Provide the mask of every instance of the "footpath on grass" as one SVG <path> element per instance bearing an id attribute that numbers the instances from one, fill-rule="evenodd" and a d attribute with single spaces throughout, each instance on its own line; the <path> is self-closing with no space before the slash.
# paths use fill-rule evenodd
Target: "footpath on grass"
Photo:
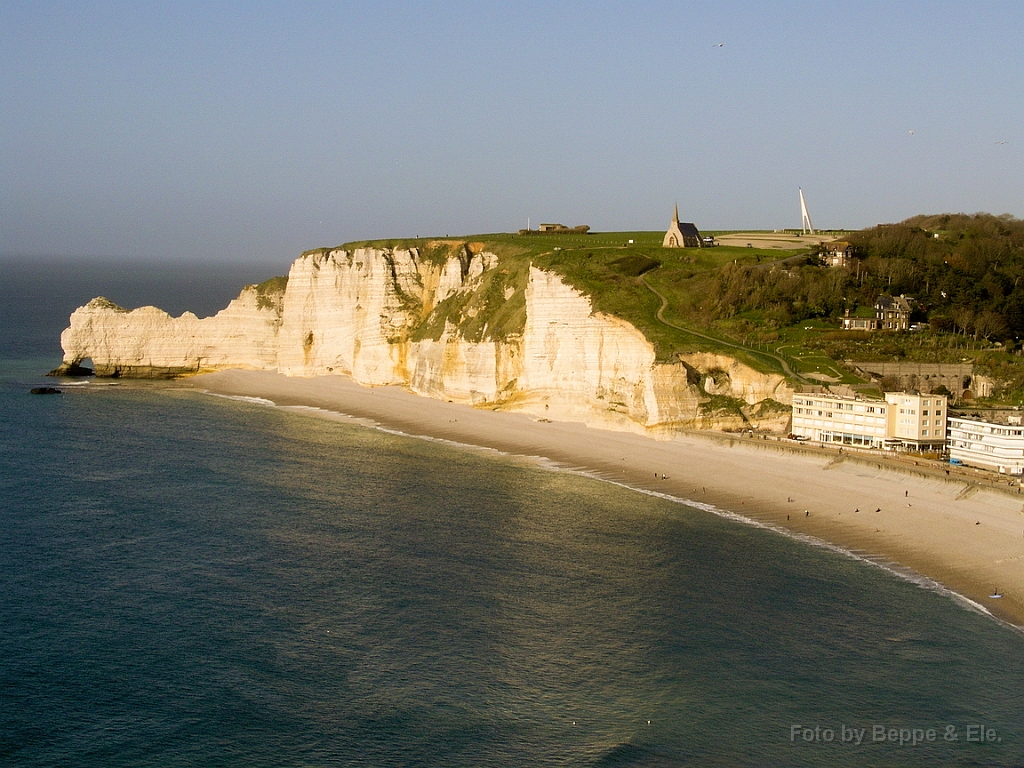
<path id="1" fill-rule="evenodd" d="M 740 350 L 751 355 L 770 358 L 778 363 L 786 376 L 804 384 L 812 384 L 817 382 L 812 382 L 794 371 L 783 357 L 766 351 L 756 350 L 746 346 L 728 341 L 677 325 L 665 319 L 664 312 L 668 305 L 668 299 L 648 282 L 647 278 L 643 275 L 642 279 L 646 287 L 660 299 L 661 305 L 656 314 L 657 319 L 663 324 L 672 328 L 716 344 Z"/>

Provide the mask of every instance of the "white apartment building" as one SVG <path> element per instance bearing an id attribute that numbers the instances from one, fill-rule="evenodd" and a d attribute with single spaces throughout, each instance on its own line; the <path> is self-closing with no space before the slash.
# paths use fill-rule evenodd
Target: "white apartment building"
<path id="1" fill-rule="evenodd" d="M 825 393 L 821 394 L 796 394 L 793 399 L 792 433 L 815 441 L 873 448 L 882 448 L 887 437 L 888 404 L 884 401 L 839 396 Z"/>
<path id="2" fill-rule="evenodd" d="M 949 445 L 950 459 L 968 465 L 1014 475 L 1024 475 L 1024 430 L 1020 416 L 1010 416 L 1005 424 L 973 418 L 949 417 Z"/>
<path id="3" fill-rule="evenodd" d="M 796 394 L 793 399 L 792 433 L 813 440 L 827 443 L 872 448 L 900 448 L 917 451 L 943 448 L 946 440 L 946 400 L 945 396 L 902 393 L 886 393 L 884 400 L 869 399 L 829 394 Z"/>
<path id="4" fill-rule="evenodd" d="M 946 444 L 948 415 L 946 397 L 941 395 L 913 393 L 901 393 L 890 392 L 885 394 L 886 401 L 889 405 L 889 437 L 898 441 L 906 450 L 943 450 Z"/>

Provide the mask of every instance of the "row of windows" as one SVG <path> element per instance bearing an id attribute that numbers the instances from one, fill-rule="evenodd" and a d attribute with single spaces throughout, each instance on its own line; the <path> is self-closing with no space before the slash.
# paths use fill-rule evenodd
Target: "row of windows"
<path id="1" fill-rule="evenodd" d="M 833 433 L 823 432 L 820 439 L 824 442 L 834 442 L 852 445 L 869 446 L 880 445 L 881 441 L 876 438 L 860 435 L 845 433 Z"/>
<path id="2" fill-rule="evenodd" d="M 836 413 L 832 411 L 825 411 L 795 407 L 793 413 L 800 414 L 805 414 L 809 416 L 814 416 L 830 418 L 840 418 L 845 417 L 846 420 L 853 418 L 863 421 L 865 416 L 857 414 Z M 876 414 L 869 420 L 878 421 L 885 421 L 879 418 L 882 414 Z"/>
<path id="3" fill-rule="evenodd" d="M 985 433 L 1001 436 L 1020 436 L 1024 435 L 1024 430 L 1011 428 L 986 427 L 962 424 L 958 423 L 953 428 L 964 432 Z"/>
<path id="4" fill-rule="evenodd" d="M 918 420 L 908 417 L 898 419 L 898 424 L 904 425 L 916 425 Z M 922 419 L 920 422 L 920 426 L 928 426 L 931 420 L 927 419 Z M 934 419 L 935 426 L 941 426 L 942 422 L 938 419 Z"/>
<path id="5" fill-rule="evenodd" d="M 800 405 L 815 406 L 822 408 L 831 408 L 837 411 L 847 411 L 851 412 L 855 410 L 853 403 L 838 403 L 826 401 L 819 401 L 794 399 L 793 403 L 796 406 Z M 885 414 L 886 410 L 884 406 L 866 406 L 862 412 L 873 414 L 877 413 Z"/>
<path id="6" fill-rule="evenodd" d="M 837 410 L 854 410 L 854 405 L 864 404 L 863 401 L 849 402 L 843 402 L 827 399 L 804 399 L 794 398 L 793 403 L 796 405 L 800 405 L 824 407 L 831 407 Z M 905 398 L 901 401 L 903 405 L 916 405 L 915 401 L 909 398 Z M 932 405 L 932 400 L 925 399 L 920 401 L 921 407 L 928 407 Z M 934 404 L 941 412 L 942 401 L 938 399 Z M 884 411 L 884 406 L 877 406 L 878 407 Z M 867 406 L 869 410 L 876 406 Z"/>
<path id="7" fill-rule="evenodd" d="M 963 441 L 951 441 L 951 448 L 984 453 L 995 453 L 996 446 L 974 443 Z M 1004 448 L 1000 450 L 1000 455 L 1004 457 L 1010 457 L 1019 455 L 1024 457 L 1024 449 L 1013 449 L 1012 452 L 1008 449 Z"/>
<path id="8" fill-rule="evenodd" d="M 916 415 L 916 409 L 905 409 L 901 408 L 899 412 L 902 414 Z M 933 412 L 935 416 L 941 416 L 942 414 L 941 409 L 937 409 Z M 929 410 L 922 410 L 922 416 L 929 416 Z"/>
<path id="9" fill-rule="evenodd" d="M 810 418 L 824 418 L 833 419 L 838 415 L 831 411 L 824 411 L 811 409 L 807 409 L 796 407 L 793 412 L 797 415 L 803 415 Z M 905 425 L 916 425 L 918 420 L 908 417 L 898 418 L 898 424 Z M 923 419 L 919 421 L 921 426 L 928 426 L 930 423 L 930 419 Z M 857 415 L 856 418 L 860 424 L 865 422 L 865 417 Z M 879 423 L 881 420 L 877 418 L 870 420 L 866 423 Z M 941 419 L 935 419 L 935 426 L 942 426 Z M 1021 430 L 1014 433 L 1021 434 Z"/>
<path id="10" fill-rule="evenodd" d="M 803 402 L 809 405 L 816 405 L 824 407 L 832 407 L 837 411 L 841 411 L 844 409 L 838 404 L 829 405 L 825 403 L 816 403 L 813 401 L 806 401 L 794 400 L 794 404 L 799 404 Z M 884 415 L 886 411 L 884 407 L 879 407 L 869 406 L 865 410 L 866 413 L 873 414 Z M 904 409 L 900 408 L 899 413 L 912 416 L 916 415 L 916 409 Z M 835 411 L 826 411 L 825 414 L 829 419 L 833 417 Z M 933 414 L 937 417 L 941 417 L 942 413 L 940 409 L 936 409 Z M 805 409 L 797 407 L 793 410 L 797 413 L 804 413 Z M 929 410 L 923 410 L 921 416 L 930 416 Z M 846 406 L 846 411 L 853 411 L 852 404 Z M 906 420 L 900 419 L 901 423 L 913 423 L 909 420 Z M 813 414 L 813 410 L 807 408 L 806 413 Z M 820 416 L 824 413 L 819 410 L 816 414 Z M 1013 434 L 1023 434 L 1020 430 Z M 927 419 L 923 423 L 928 424 Z"/>

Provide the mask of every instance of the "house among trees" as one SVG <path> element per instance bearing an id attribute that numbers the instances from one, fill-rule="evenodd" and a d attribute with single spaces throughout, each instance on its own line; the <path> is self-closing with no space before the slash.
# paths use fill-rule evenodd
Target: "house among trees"
<path id="1" fill-rule="evenodd" d="M 880 295 L 875 302 L 873 315 L 867 313 L 863 307 L 858 314 L 851 315 L 850 310 L 846 309 L 842 322 L 843 330 L 860 330 L 864 331 L 887 330 L 909 330 L 912 299 L 904 296 L 894 297 L 887 295 Z"/>
<path id="2" fill-rule="evenodd" d="M 871 331 L 878 330 L 879 326 L 879 321 L 877 316 L 851 316 L 849 308 L 847 309 L 842 320 L 842 324 L 843 330 L 854 330 Z"/>
<path id="3" fill-rule="evenodd" d="M 823 244 L 823 259 L 828 267 L 849 267 L 852 261 L 852 248 L 849 242 L 839 240 Z"/>
<path id="4" fill-rule="evenodd" d="M 663 240 L 663 247 L 668 248 L 693 248 L 705 247 L 704 241 L 696 227 L 693 223 L 679 223 L 678 206 L 676 205 L 674 211 L 673 219 Z"/>
<path id="5" fill-rule="evenodd" d="M 910 325 L 911 303 L 912 299 L 908 299 L 904 296 L 894 297 L 886 295 L 880 295 L 876 300 L 875 305 L 876 315 L 879 321 L 879 327 L 883 330 L 909 330 Z"/>

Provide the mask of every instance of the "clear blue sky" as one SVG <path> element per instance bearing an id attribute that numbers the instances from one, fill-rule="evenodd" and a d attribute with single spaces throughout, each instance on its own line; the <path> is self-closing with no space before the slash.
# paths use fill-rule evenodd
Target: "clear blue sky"
<path id="1" fill-rule="evenodd" d="M 509 231 L 545 220 L 600 230 L 664 229 L 676 201 L 682 217 L 705 229 L 794 227 L 800 224 L 797 188 L 802 186 L 816 227 L 862 227 L 919 214 L 953 211 L 1024 214 L 1024 2 L 526 2 L 0 2 L 0 253 L 84 255 L 173 260 L 290 260 L 305 249 L 354 239 Z"/>

